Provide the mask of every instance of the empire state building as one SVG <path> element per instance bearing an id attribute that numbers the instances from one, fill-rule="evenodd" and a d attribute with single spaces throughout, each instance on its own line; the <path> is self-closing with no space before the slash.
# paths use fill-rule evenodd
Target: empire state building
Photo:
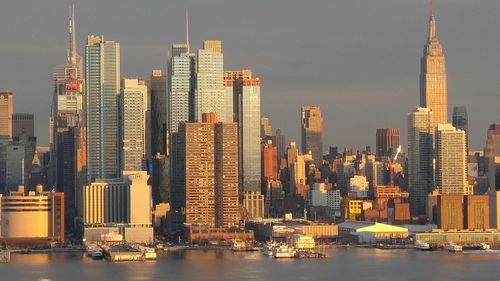
<path id="1" fill-rule="evenodd" d="M 447 123 L 447 76 L 445 66 L 445 58 L 442 47 L 436 35 L 436 21 L 434 15 L 431 15 L 429 21 L 429 28 L 427 41 L 423 52 L 423 56 L 421 60 L 420 87 L 420 106 L 423 107 L 430 108 L 433 113 L 433 127 L 436 127 L 440 123 Z"/>

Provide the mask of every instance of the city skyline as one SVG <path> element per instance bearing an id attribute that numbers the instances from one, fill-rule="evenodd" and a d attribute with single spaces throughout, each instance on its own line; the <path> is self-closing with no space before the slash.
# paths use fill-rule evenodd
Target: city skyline
<path id="1" fill-rule="evenodd" d="M 325 132 L 324 145 L 364 147 L 375 143 L 375 129 L 381 127 L 398 127 L 404 136 L 405 116 L 418 102 L 418 78 L 421 47 L 426 37 L 429 12 L 427 2 L 393 5 L 392 1 L 385 1 L 376 5 L 371 16 L 366 20 L 361 17 L 372 4 L 365 2 L 362 9 L 336 3 L 311 5 L 306 9 L 297 3 L 281 11 L 273 4 L 259 4 L 259 19 L 226 15 L 220 18 L 236 27 L 240 24 L 256 24 L 250 31 L 257 34 L 254 42 L 231 32 L 234 28 L 229 28 L 207 16 L 219 15 L 217 11 L 198 3 L 172 3 L 171 9 L 165 8 L 166 16 L 147 23 L 132 21 L 128 24 L 117 17 L 100 18 L 102 12 L 108 10 L 107 1 L 95 15 L 89 11 L 93 3 L 78 3 L 76 10 L 78 53 L 83 53 L 83 38 L 94 31 L 122 44 L 122 74 L 129 77 L 147 77 L 151 69 L 161 67 L 165 72 L 167 63 L 166 54 L 172 43 L 184 40 L 184 8 L 190 8 L 191 39 L 194 49 L 201 47 L 201 41 L 206 38 L 220 38 L 224 43 L 225 69 L 251 68 L 266 81 L 262 104 L 262 114 L 270 117 L 272 128 L 280 128 L 289 140 L 300 140 L 300 120 L 287 122 L 303 104 L 316 103 L 324 106 Z M 439 39 L 445 47 L 448 77 L 448 106 L 467 105 L 470 121 L 470 148 L 475 151 L 484 145 L 487 124 L 496 122 L 494 112 L 498 68 L 492 40 L 495 36 L 494 17 L 500 6 L 492 1 L 477 7 L 465 3 L 457 8 L 444 1 L 438 1 L 435 13 L 439 28 Z M 69 2 L 46 11 L 44 21 L 29 30 L 22 25 L 5 31 L 12 39 L 0 48 L 0 58 L 8 63 L 15 58 L 17 65 L 0 71 L 0 88 L 14 92 L 14 112 L 35 112 L 36 134 L 41 145 L 47 145 L 47 119 L 51 93 L 50 76 L 54 63 L 64 63 L 67 9 Z M 315 42 L 311 55 L 300 57 L 303 42 L 290 41 L 296 33 L 302 34 L 310 28 L 319 28 L 317 33 L 303 35 L 304 42 Z M 36 48 L 30 48 L 27 39 L 33 31 L 43 35 Z M 17 83 L 16 72 L 31 73 L 32 83 Z M 146 14 L 162 8 L 162 3 L 148 3 L 144 8 Z M 132 33 L 143 25 L 152 23 L 151 32 L 139 35 Z M 129 13 L 138 7 L 131 4 L 116 9 Z M 342 122 L 342 117 L 353 112 L 360 112 L 348 122 Z M 359 12 L 360 16 L 345 19 L 341 13 Z M 4 13 L 1 21 L 10 19 L 9 24 L 14 26 L 17 20 Z M 299 20 L 290 20 L 280 17 L 288 14 L 297 15 Z M 264 42 L 275 34 L 280 34 L 272 44 Z M 16 13 L 17 5 L 7 4 L 6 11 L 10 8 Z M 277 24 L 270 24 L 273 15 L 277 15 Z M 277 107 L 284 98 L 287 106 Z M 470 13 L 471 17 L 465 19 L 459 15 Z M 235 9 L 242 5 L 249 9 L 245 4 L 234 3 Z M 365 49 L 365 39 L 371 48 Z M 477 14 L 481 14 L 481 21 L 477 21 Z M 471 43 L 480 39 L 482 44 Z M 267 23 L 270 29 L 262 28 Z M 360 98 L 367 102 L 358 103 Z"/>

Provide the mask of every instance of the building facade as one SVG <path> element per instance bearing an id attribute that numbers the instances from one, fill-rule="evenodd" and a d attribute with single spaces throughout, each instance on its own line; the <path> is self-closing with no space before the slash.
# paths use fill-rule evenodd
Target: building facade
<path id="1" fill-rule="evenodd" d="M 34 136 L 34 114 L 24 113 L 16 113 L 12 115 L 12 131 L 13 137 L 18 137 L 23 135 L 30 136 Z"/>
<path id="2" fill-rule="evenodd" d="M 302 154 L 307 154 L 310 150 L 312 153 L 313 159 L 315 163 L 319 166 L 321 165 L 323 157 L 323 120 L 319 106 L 301 106 L 301 113 L 302 127 L 301 131 L 302 145 Z"/>
<path id="3" fill-rule="evenodd" d="M 468 117 L 467 110 L 465 106 L 455 106 L 453 109 L 452 121 L 452 125 L 457 129 L 464 131 L 466 136 L 466 150 L 468 155 Z"/>
<path id="4" fill-rule="evenodd" d="M 434 133 L 433 120 L 433 112 L 427 108 L 419 108 L 408 114 L 408 185 L 409 191 L 411 212 L 412 216 L 424 216 L 426 203 L 427 194 L 434 189 L 433 166 L 433 137 Z"/>
<path id="5" fill-rule="evenodd" d="M 0 92 L 0 138 L 5 138 L 9 139 L 12 138 L 12 126 L 13 104 L 13 94 L 10 92 Z"/>
<path id="6" fill-rule="evenodd" d="M 467 193 L 467 187 L 468 185 L 466 171 L 466 155 L 465 132 L 454 128 L 451 124 L 438 124 L 436 130 L 436 142 L 435 146 L 436 150 L 436 185 L 442 195 L 463 195 Z"/>
<path id="7" fill-rule="evenodd" d="M 391 156 L 392 149 L 396 149 L 400 144 L 400 133 L 398 128 L 380 128 L 376 130 L 376 154 L 378 157 L 387 156 Z"/>
<path id="8" fill-rule="evenodd" d="M 219 120 L 226 122 L 232 122 L 232 116 L 225 116 L 225 91 L 223 79 L 224 74 L 223 65 L 222 42 L 219 40 L 205 40 L 203 43 L 203 48 L 198 50 L 196 68 L 196 89 L 194 103 L 194 114 L 195 120 L 201 121 L 203 113 L 214 112 L 217 114 Z"/>
<path id="9" fill-rule="evenodd" d="M 447 77 L 445 65 L 445 58 L 442 47 L 436 35 L 436 20 L 433 14 L 431 15 L 429 21 L 429 28 L 427 40 L 423 51 L 423 55 L 421 59 L 420 86 L 420 106 L 431 109 L 433 113 L 433 127 L 441 123 L 447 123 Z"/>
<path id="10" fill-rule="evenodd" d="M 240 164 L 240 188 L 242 192 L 261 192 L 261 164 L 260 131 L 260 79 L 253 77 L 251 70 L 246 69 L 239 71 L 227 71 L 223 74 L 226 85 L 233 85 L 233 104 L 234 120 L 238 125 L 239 162 Z"/>
<path id="11" fill-rule="evenodd" d="M 189 44 L 173 44 L 172 49 L 172 53 L 169 64 L 168 96 L 167 101 L 168 122 L 167 120 L 168 128 L 171 133 L 176 133 L 180 122 L 188 122 L 190 119 L 190 99 L 192 99 L 194 87 L 194 56 L 189 53 Z"/>
<path id="12" fill-rule="evenodd" d="M 122 170 L 127 171 L 139 171 L 143 169 L 143 162 L 146 158 L 146 123 L 147 101 L 147 87 L 143 80 L 135 79 L 123 79 L 119 101 L 120 101 L 120 130 L 122 150 L 121 157 L 121 162 Z"/>
<path id="13" fill-rule="evenodd" d="M 120 92 L 120 44 L 113 41 L 105 41 L 103 36 L 99 36 L 89 35 L 87 39 L 85 58 L 85 64 L 86 108 L 87 112 L 86 116 L 87 134 L 87 169 L 89 178 L 115 178 L 120 177 L 119 146 L 118 102 L 117 98 Z"/>

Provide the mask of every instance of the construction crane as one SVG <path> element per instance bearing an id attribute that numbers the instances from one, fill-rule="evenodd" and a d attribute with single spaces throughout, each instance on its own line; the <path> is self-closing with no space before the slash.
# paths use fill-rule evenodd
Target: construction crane
<path id="1" fill-rule="evenodd" d="M 393 186 L 395 185 L 395 175 L 394 168 L 399 155 L 401 153 L 402 147 L 403 146 L 399 145 L 396 151 L 396 153 L 392 159 L 390 157 L 387 161 L 390 177 L 390 185 Z"/>

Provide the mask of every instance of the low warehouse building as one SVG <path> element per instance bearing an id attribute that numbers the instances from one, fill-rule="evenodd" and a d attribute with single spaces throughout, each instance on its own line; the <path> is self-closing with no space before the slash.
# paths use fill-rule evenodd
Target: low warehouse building
<path id="1" fill-rule="evenodd" d="M 347 221 L 338 225 L 339 229 L 339 234 L 345 238 L 353 242 L 360 243 L 376 243 L 381 241 L 385 241 L 395 239 L 404 239 L 408 238 L 408 229 L 403 227 L 395 226 L 381 223 L 377 223 L 360 221 Z"/>

